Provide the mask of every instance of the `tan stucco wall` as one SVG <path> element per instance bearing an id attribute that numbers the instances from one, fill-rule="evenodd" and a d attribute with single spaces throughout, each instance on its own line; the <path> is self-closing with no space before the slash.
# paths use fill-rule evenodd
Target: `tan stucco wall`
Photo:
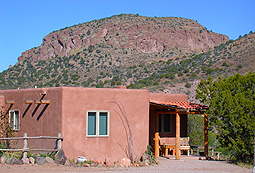
<path id="1" fill-rule="evenodd" d="M 26 132 L 29 137 L 38 136 L 57 136 L 61 131 L 61 88 L 55 88 L 43 89 L 25 89 L 3 90 L 0 91 L 0 97 L 5 99 L 5 101 L 1 101 L 2 105 L 0 105 L 5 107 L 5 110 L 19 110 L 19 116 L 20 120 L 19 125 L 19 131 L 16 132 L 16 136 L 22 136 Z M 28 141 L 28 148 L 55 148 L 55 140 L 32 140 L 32 139 Z M 39 93 L 46 93 L 46 94 L 43 100 L 50 100 L 51 103 L 47 106 L 44 104 L 39 105 L 34 103 L 29 106 L 29 104 L 25 104 L 25 100 L 39 100 L 43 97 Z M 12 100 L 15 102 L 12 106 L 9 104 L 2 104 L 7 100 Z M 20 142 L 23 148 L 23 141 Z"/>
<path id="2" fill-rule="evenodd" d="M 137 155 L 139 155 L 146 150 L 146 147 L 149 143 L 149 92 L 146 90 L 113 89 L 81 88 L 63 88 L 63 105 L 62 130 L 64 139 L 63 144 L 63 148 L 68 158 L 75 159 L 79 156 L 85 156 L 89 159 L 101 161 L 108 160 L 114 161 L 126 157 L 124 152 L 121 147 L 126 148 L 127 139 L 124 126 L 126 127 L 126 123 L 123 124 L 120 117 L 121 111 L 115 103 L 108 103 L 112 101 L 117 101 L 123 104 L 133 135 L 134 147 Z M 106 110 L 110 111 L 110 133 L 109 137 L 86 137 L 86 116 L 88 110 Z"/>

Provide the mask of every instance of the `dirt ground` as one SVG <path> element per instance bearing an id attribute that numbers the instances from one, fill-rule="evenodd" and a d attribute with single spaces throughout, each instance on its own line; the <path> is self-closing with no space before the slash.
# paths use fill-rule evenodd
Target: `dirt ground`
<path id="1" fill-rule="evenodd" d="M 0 165 L 0 173 L 11 172 L 211 172 L 209 173 L 218 172 L 247 172 L 251 173 L 252 169 L 243 168 L 232 164 L 229 164 L 224 161 L 218 161 L 198 160 L 198 157 L 188 156 L 190 157 L 183 157 L 179 160 L 174 160 L 174 157 L 166 158 L 161 157 L 157 158 L 159 165 L 142 167 L 118 168 L 113 168 L 81 167 L 68 167 L 60 165 L 55 164 L 35 165 Z"/>

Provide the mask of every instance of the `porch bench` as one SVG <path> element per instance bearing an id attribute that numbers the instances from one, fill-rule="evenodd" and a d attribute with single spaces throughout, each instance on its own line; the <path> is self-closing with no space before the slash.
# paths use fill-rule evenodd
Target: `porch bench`
<path id="1" fill-rule="evenodd" d="M 174 156 L 176 151 L 175 146 L 175 139 L 177 138 L 173 137 L 160 137 L 160 146 L 162 146 L 162 151 L 163 149 L 165 157 L 167 154 L 168 156 L 168 149 L 173 150 L 173 154 Z M 189 144 L 189 137 L 181 137 L 180 140 L 180 150 L 187 150 L 187 155 L 189 156 L 190 147 Z"/>

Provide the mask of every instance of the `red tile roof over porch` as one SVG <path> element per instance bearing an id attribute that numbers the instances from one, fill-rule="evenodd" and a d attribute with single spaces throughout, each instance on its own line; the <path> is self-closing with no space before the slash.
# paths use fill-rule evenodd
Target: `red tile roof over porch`
<path id="1" fill-rule="evenodd" d="M 190 102 L 162 102 L 154 100 L 150 100 L 150 103 L 163 106 L 168 106 L 172 108 L 180 109 L 193 110 L 202 110 L 207 109 L 210 107 L 200 104 L 198 104 Z"/>

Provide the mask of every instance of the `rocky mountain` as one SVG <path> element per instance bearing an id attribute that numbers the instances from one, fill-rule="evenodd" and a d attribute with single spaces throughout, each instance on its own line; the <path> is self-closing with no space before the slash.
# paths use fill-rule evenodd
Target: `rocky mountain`
<path id="1" fill-rule="evenodd" d="M 227 36 L 214 33 L 192 20 L 180 18 L 158 18 L 144 17 L 136 15 L 119 15 L 103 19 L 77 25 L 53 32 L 45 37 L 41 46 L 29 50 L 23 53 L 19 58 L 19 62 L 12 67 L 0 73 L 0 89 L 43 87 L 56 87 L 63 86 L 86 87 L 103 87 L 107 88 L 114 87 L 118 85 L 125 85 L 129 88 L 146 88 L 153 92 L 178 93 L 184 93 L 188 94 L 191 101 L 194 101 L 195 92 L 195 88 L 200 79 L 210 76 L 215 78 L 219 76 L 225 77 L 237 73 L 245 74 L 249 71 L 255 72 L 254 64 L 255 56 L 255 34 L 251 32 L 236 40 L 229 40 Z"/>
<path id="2" fill-rule="evenodd" d="M 129 52 L 134 49 L 140 52 L 146 53 L 161 52 L 165 50 L 173 50 L 173 57 L 186 53 L 200 53 L 229 40 L 227 36 L 215 33 L 208 30 L 195 21 L 183 18 L 173 17 L 154 18 L 150 17 L 145 17 L 137 15 L 125 14 L 102 19 L 89 22 L 62 29 L 54 32 L 44 37 L 41 46 L 31 49 L 25 52 L 18 58 L 19 62 L 24 60 L 30 56 L 32 61 L 44 60 L 51 57 L 62 56 L 68 56 L 73 55 L 92 45 L 101 45 L 124 49 Z M 174 50 L 178 48 L 178 51 Z M 183 52 L 179 52 L 180 49 Z"/>

